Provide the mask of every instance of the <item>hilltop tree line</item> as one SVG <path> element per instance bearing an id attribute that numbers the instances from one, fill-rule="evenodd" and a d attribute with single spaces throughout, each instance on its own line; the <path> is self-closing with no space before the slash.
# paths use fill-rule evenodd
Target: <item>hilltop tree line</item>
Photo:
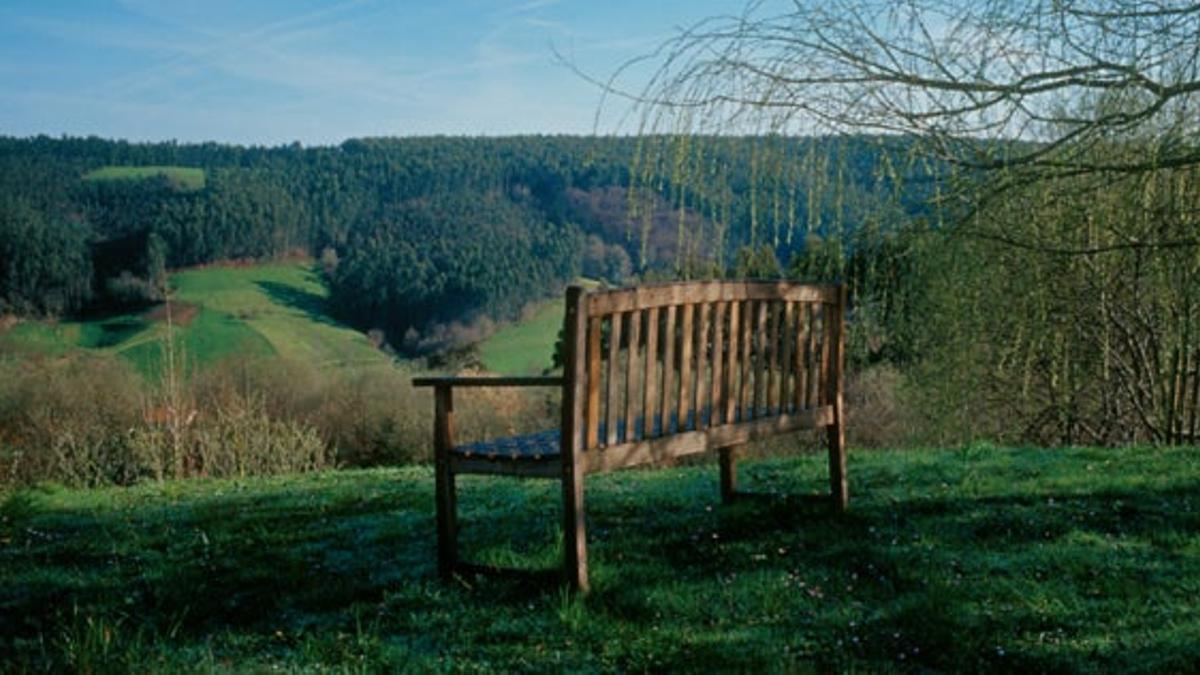
<path id="1" fill-rule="evenodd" d="M 425 337 L 434 327 L 469 322 L 477 317 L 512 318 L 532 299 L 549 296 L 581 273 L 616 283 L 630 276 L 704 276 L 735 268 L 739 250 L 770 249 L 771 256 L 787 262 L 814 241 L 842 243 L 862 223 L 893 230 L 903 220 L 889 199 L 905 167 L 883 171 L 881 157 L 903 154 L 878 139 L 715 138 L 702 158 L 673 162 L 658 152 L 670 139 L 533 137 L 354 139 L 334 147 L 243 147 L 217 144 L 135 143 L 88 138 L 0 138 L 0 313 L 42 316 L 127 309 L 163 299 L 165 270 L 233 259 L 260 259 L 300 252 L 323 260 L 332 290 L 331 309 L 362 329 L 382 329 L 394 346 L 430 345 Z M 96 179 L 88 174 L 102 167 L 188 166 L 205 172 L 202 188 L 160 176 Z"/>

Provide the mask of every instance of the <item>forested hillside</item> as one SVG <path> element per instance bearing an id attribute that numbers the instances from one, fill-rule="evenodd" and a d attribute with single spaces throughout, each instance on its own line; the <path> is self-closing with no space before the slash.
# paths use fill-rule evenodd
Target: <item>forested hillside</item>
<path id="1" fill-rule="evenodd" d="M 915 173 L 892 162 L 903 150 L 866 137 L 838 141 L 803 139 L 722 139 L 703 145 L 706 155 L 672 163 L 663 151 L 669 139 L 600 138 L 531 136 L 506 138 L 422 138 L 350 140 L 336 147 L 245 147 L 214 144 L 140 144 L 98 139 L 0 138 L 0 314 L 57 315 L 124 309 L 161 300 L 166 270 L 229 259 L 264 259 L 295 252 L 309 253 L 324 262 L 339 317 L 364 329 L 381 328 L 394 346 L 410 350 L 446 344 L 479 317 L 513 318 L 528 301 L 553 294 L 580 272 L 617 283 L 630 275 L 708 276 L 737 265 L 739 250 L 770 251 L 784 262 L 818 238 L 840 242 L 864 223 L 889 229 L 900 222 L 892 199 L 899 173 Z M 922 203 L 922 183 L 910 181 L 904 203 Z M 698 161 L 706 175 L 693 175 Z"/>

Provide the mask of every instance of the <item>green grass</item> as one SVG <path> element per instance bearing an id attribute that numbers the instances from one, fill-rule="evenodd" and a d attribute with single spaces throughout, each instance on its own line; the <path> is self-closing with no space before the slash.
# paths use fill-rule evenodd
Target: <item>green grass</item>
<path id="1" fill-rule="evenodd" d="M 960 451 L 860 452 L 851 454 L 852 510 L 843 516 L 785 497 L 719 506 L 713 466 L 612 474 L 589 479 L 587 491 L 593 592 L 581 600 L 548 585 L 476 576 L 443 585 L 434 574 L 432 480 L 426 468 L 335 472 L 288 478 L 150 484 L 128 489 L 67 491 L 51 487 L 0 496 L 0 647 L 10 669 L 145 671 L 283 669 L 509 671 L 804 671 L 1195 672 L 1200 663 L 1200 453 L 1197 449 L 1056 450 L 974 448 Z M 542 564 L 557 559 L 558 485 L 549 482 L 470 478 L 460 481 L 464 553 L 477 560 Z M 746 488 L 806 495 L 825 486 L 825 460 L 816 455 L 743 463 L 742 480 Z"/>
<path id="2" fill-rule="evenodd" d="M 386 362 L 389 358 L 371 346 L 365 336 L 334 321 L 326 315 L 327 290 L 309 263 L 275 263 L 241 267 L 213 267 L 183 271 L 171 276 L 176 317 L 187 317 L 192 306 L 194 315 L 176 325 L 178 339 L 192 367 L 203 367 L 229 357 L 275 355 L 325 367 L 343 367 Z M 157 372 L 163 357 L 165 322 L 146 313 L 120 315 L 92 321 L 24 322 L 8 330 L 0 339 L 18 348 L 58 357 L 76 350 L 119 355 L 149 376 Z"/>
<path id="3" fill-rule="evenodd" d="M 480 357 L 485 367 L 491 372 L 507 374 L 539 374 L 552 366 L 553 351 L 559 332 L 563 326 L 564 308 L 563 300 L 559 298 L 536 303 L 527 317 L 515 323 L 503 326 L 479 345 Z M 598 282 L 587 279 L 582 279 L 576 282 L 588 287 L 596 287 Z"/>
<path id="4" fill-rule="evenodd" d="M 82 329 L 80 324 L 73 322 L 47 322 L 27 321 L 16 325 L 0 333 L 0 340 L 3 340 L 4 345 L 31 352 L 54 356 L 62 356 L 82 342 Z"/>
<path id="5" fill-rule="evenodd" d="M 82 177 L 86 181 L 133 181 L 159 177 L 164 177 L 177 189 L 185 191 L 197 191 L 203 189 L 206 183 L 206 176 L 203 169 L 177 166 L 105 166 L 87 173 Z"/>
<path id="6" fill-rule="evenodd" d="M 178 328 L 178 345 L 186 364 L 193 368 L 201 368 L 231 357 L 255 357 L 270 356 L 274 354 L 271 344 L 259 333 L 246 323 L 226 313 L 202 308 L 188 325 Z M 164 351 L 165 345 L 161 339 L 146 339 L 127 346 L 119 351 L 120 355 L 130 361 L 144 374 L 152 376 L 160 372 L 160 364 L 165 361 Z M 161 328 L 153 334 L 159 336 L 165 334 Z"/>
<path id="7" fill-rule="evenodd" d="M 489 371 L 506 374 L 540 374 L 543 370 L 551 367 L 554 347 L 558 334 L 563 325 L 564 308 L 561 299 L 539 303 L 527 319 L 503 327 L 480 344 L 480 358 Z"/>
<path id="8" fill-rule="evenodd" d="M 388 358 L 370 345 L 365 336 L 330 319 L 327 314 L 328 291 L 311 265 L 295 263 L 279 263 L 244 267 L 199 269 L 182 272 L 172 277 L 176 300 L 196 304 L 229 317 L 261 336 L 271 351 L 279 356 L 322 366 L 337 367 L 384 362 Z"/>

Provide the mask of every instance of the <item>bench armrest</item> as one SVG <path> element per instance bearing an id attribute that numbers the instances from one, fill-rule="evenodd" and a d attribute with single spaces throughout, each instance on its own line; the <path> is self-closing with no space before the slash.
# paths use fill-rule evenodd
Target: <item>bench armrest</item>
<path id="1" fill-rule="evenodd" d="M 431 376 L 414 378 L 411 383 L 415 387 L 517 387 L 540 386 L 563 386 L 564 378 L 560 376 Z"/>

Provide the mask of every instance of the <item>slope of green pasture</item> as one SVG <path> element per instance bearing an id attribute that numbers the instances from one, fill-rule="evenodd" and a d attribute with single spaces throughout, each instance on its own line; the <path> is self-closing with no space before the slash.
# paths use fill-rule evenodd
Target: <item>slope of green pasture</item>
<path id="1" fill-rule="evenodd" d="M 479 344 L 480 359 L 490 372 L 508 374 L 538 374 L 551 367 L 554 347 L 563 324 L 564 304 L 562 298 L 543 301 L 535 304 L 526 317 L 515 323 L 503 326 Z M 576 282 L 588 288 L 598 287 L 598 282 L 588 279 L 582 279 Z"/>
<path id="2" fill-rule="evenodd" d="M 181 302 L 199 305 L 207 309 L 224 313 L 258 333 L 269 345 L 271 350 L 282 357 L 324 366 L 340 366 L 382 362 L 388 358 L 371 345 L 364 335 L 332 320 L 326 315 L 328 291 L 311 265 L 296 263 L 277 263 L 242 267 L 217 267 L 184 271 L 173 276 L 174 297 Z"/>
<path id="3" fill-rule="evenodd" d="M 0 343 L 7 347 L 52 356 L 62 356 L 79 343 L 81 332 L 80 324 L 72 322 L 54 322 L 24 321 L 0 333 Z"/>
<path id="4" fill-rule="evenodd" d="M 559 332 L 563 325 L 564 309 L 562 300 L 540 302 L 529 317 L 511 325 L 503 326 L 479 345 L 480 357 L 486 368 L 491 372 L 507 374 L 537 374 L 551 367 L 554 346 Z"/>
<path id="5" fill-rule="evenodd" d="M 52 356 L 61 356 L 75 349 L 103 350 L 112 351 L 125 348 L 132 344 L 156 337 L 159 333 L 154 330 L 154 321 L 133 313 L 86 321 L 25 321 L 14 326 L 0 336 L 4 343 L 19 348 Z"/>
<path id="6" fill-rule="evenodd" d="M 976 449 L 850 453 L 851 510 L 840 515 L 807 500 L 773 496 L 720 505 L 713 465 L 590 476 L 587 489 L 592 594 L 570 597 L 551 578 L 538 581 L 468 575 L 443 583 L 436 575 L 432 475 L 428 467 L 332 472 L 283 478 L 153 483 L 130 488 L 69 491 L 50 487 L 0 495 L 0 651 L 12 671 L 136 671 L 223 670 L 473 672 L 1197 672 L 1200 651 L 1200 448 Z M 555 482 L 469 477 L 458 481 L 462 554 L 472 560 L 540 567 L 558 560 L 559 485 Z M 798 496 L 820 491 L 826 484 L 826 459 L 818 454 L 740 464 L 743 488 Z"/>
<path id="7" fill-rule="evenodd" d="M 238 267 L 213 267 L 182 271 L 171 276 L 175 335 L 189 367 L 203 367 L 229 357 L 276 355 L 321 366 L 336 367 L 385 362 L 390 358 L 370 345 L 365 336 L 325 316 L 327 290 L 308 263 L 273 263 Z M 90 321 L 24 322 L 7 330 L 0 339 L 10 347 L 58 357 L 78 349 L 117 355 L 130 361 L 144 374 L 154 375 L 163 358 L 166 330 L 162 307 L 147 312 L 107 317 Z"/>
<path id="8" fill-rule="evenodd" d="M 203 169 L 177 166 L 167 166 L 106 166 L 89 172 L 82 177 L 86 181 L 123 181 L 142 180 L 161 176 L 165 178 L 180 190 L 193 191 L 204 189 L 206 182 L 206 176 Z"/>
<path id="9" fill-rule="evenodd" d="M 269 356 L 274 353 L 271 344 L 259 333 L 245 323 L 224 312 L 201 309 L 186 326 L 176 326 L 176 348 L 180 350 L 179 357 L 189 368 L 201 368 L 231 357 L 248 357 Z M 122 347 L 117 353 L 133 363 L 143 374 L 154 376 L 160 372 L 159 367 L 165 360 L 165 330 L 161 326 L 154 333 L 152 339 L 145 339 Z"/>

